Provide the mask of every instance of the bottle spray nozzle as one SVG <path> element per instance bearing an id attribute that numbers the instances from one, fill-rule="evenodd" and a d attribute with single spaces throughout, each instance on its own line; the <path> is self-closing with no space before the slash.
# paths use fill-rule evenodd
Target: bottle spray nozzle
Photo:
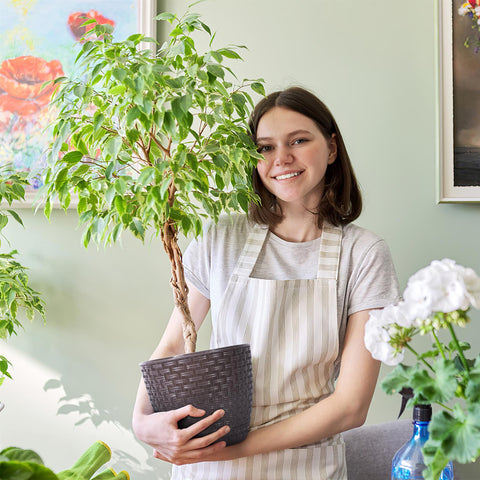
<path id="1" fill-rule="evenodd" d="M 398 392 L 401 394 L 402 398 L 400 410 L 400 411 L 397 418 L 398 420 L 404 411 L 409 400 L 409 399 L 413 398 L 414 394 L 413 393 L 413 389 L 408 387 L 404 387 Z"/>

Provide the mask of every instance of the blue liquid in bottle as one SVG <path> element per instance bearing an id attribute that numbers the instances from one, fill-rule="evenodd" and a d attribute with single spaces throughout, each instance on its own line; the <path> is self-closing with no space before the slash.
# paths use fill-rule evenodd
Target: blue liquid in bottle
<path id="1" fill-rule="evenodd" d="M 429 436 L 428 429 L 428 425 L 431 418 L 432 410 L 430 405 L 414 405 L 413 422 L 413 435 L 411 439 L 401 447 L 395 455 L 392 462 L 391 480 L 423 480 L 422 472 L 425 468 L 422 449 Z M 450 461 L 440 475 L 440 480 L 454 480 L 453 466 Z"/>

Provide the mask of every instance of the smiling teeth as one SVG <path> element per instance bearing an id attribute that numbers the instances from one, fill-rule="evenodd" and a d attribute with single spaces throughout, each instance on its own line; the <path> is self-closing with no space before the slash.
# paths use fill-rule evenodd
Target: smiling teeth
<path id="1" fill-rule="evenodd" d="M 290 173 L 282 175 L 275 177 L 277 180 L 281 180 L 291 178 L 299 175 L 300 173 L 301 172 L 297 172 L 293 173 Z"/>

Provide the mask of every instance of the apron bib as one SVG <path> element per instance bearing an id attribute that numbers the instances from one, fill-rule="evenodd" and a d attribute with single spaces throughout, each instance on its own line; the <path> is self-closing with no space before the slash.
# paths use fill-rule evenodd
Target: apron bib
<path id="1" fill-rule="evenodd" d="M 313 279 L 271 280 L 250 277 L 268 232 L 266 228 L 256 226 L 249 235 L 217 311 L 212 308 L 212 327 L 211 348 L 244 343 L 250 343 L 252 355 L 254 392 L 251 425 L 253 430 L 289 417 L 306 409 L 333 392 L 339 351 L 339 322 L 337 314 L 337 279 L 342 233 L 341 228 L 325 225 L 321 234 L 317 277 Z M 313 445 L 247 457 L 231 461 L 200 463 L 173 468 L 173 478 L 185 480 L 343 480 L 347 478 L 342 435 L 335 435 Z"/>

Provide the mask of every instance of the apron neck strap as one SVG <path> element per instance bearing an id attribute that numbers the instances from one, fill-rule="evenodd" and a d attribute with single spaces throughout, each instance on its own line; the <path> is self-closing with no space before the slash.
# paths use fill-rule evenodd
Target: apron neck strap
<path id="1" fill-rule="evenodd" d="M 325 223 L 322 230 L 319 252 L 319 256 L 317 278 L 337 279 L 342 237 L 342 227 L 337 227 Z M 249 233 L 241 254 L 238 260 L 233 273 L 243 277 L 249 277 L 257 260 L 268 232 L 268 228 L 263 226 L 255 225 L 250 233 Z"/>

